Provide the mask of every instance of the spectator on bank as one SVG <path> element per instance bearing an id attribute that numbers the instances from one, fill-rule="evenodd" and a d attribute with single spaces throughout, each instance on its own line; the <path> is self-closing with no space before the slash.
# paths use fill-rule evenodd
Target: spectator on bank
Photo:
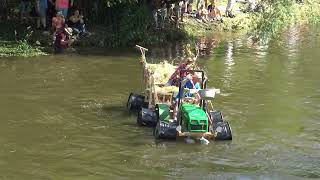
<path id="1" fill-rule="evenodd" d="M 234 5 L 236 2 L 236 0 L 228 0 L 227 7 L 226 6 L 225 16 L 228 17 L 233 18 L 236 16 L 232 13 Z"/>
<path id="2" fill-rule="evenodd" d="M 180 21 L 183 22 L 184 22 L 183 17 L 184 19 L 184 15 L 187 11 L 187 6 L 188 2 L 187 1 L 189 0 L 183 0 L 181 3 L 181 14 Z"/>
<path id="3" fill-rule="evenodd" d="M 48 0 L 48 4 L 47 15 L 48 24 L 51 25 L 52 23 L 52 18 L 56 15 L 55 4 L 55 0 Z"/>
<path id="4" fill-rule="evenodd" d="M 159 27 L 158 24 L 159 26 L 158 21 L 158 15 L 159 11 L 158 10 L 161 5 L 161 1 L 159 0 L 153 0 L 152 2 L 151 0 L 151 4 L 153 19 L 155 24 L 155 28 L 157 28 Z"/>
<path id="5" fill-rule="evenodd" d="M 168 13 L 167 8 L 167 6 L 165 2 L 162 2 L 160 12 L 160 24 L 161 28 L 164 28 L 165 22 L 167 18 Z"/>
<path id="6" fill-rule="evenodd" d="M 196 15 L 196 18 L 200 20 L 202 22 L 207 23 L 209 21 L 208 16 L 208 10 L 202 5 L 201 5 Z"/>
<path id="7" fill-rule="evenodd" d="M 193 12 L 192 6 L 192 3 L 189 3 L 187 6 L 187 12 L 185 13 L 190 14 Z"/>
<path id="8" fill-rule="evenodd" d="M 83 15 L 80 15 L 80 13 L 78 9 L 77 9 L 73 12 L 75 13 L 71 16 L 70 16 L 68 24 L 69 27 L 73 28 L 73 31 L 77 34 L 82 35 L 80 36 L 85 35 L 87 34 L 85 27 L 84 19 Z"/>
<path id="9" fill-rule="evenodd" d="M 31 11 L 32 9 L 31 4 L 31 0 L 21 0 L 20 7 L 20 16 L 21 24 L 26 23 L 27 23 L 28 19 L 29 21 Z"/>
<path id="10" fill-rule="evenodd" d="M 205 0 L 197 0 L 196 9 L 198 12 L 200 10 L 202 6 L 205 7 L 206 7 L 206 3 Z"/>
<path id="11" fill-rule="evenodd" d="M 56 15 L 56 17 L 53 17 L 52 20 L 52 30 L 55 32 L 61 29 L 65 28 L 65 19 L 63 14 L 61 13 L 63 12 L 58 12 Z"/>
<path id="12" fill-rule="evenodd" d="M 65 18 L 67 18 L 68 14 L 68 12 L 69 6 L 73 6 L 73 0 L 71 0 L 71 4 L 69 4 L 69 0 L 56 0 L 55 3 L 55 7 L 57 12 L 61 11 Z"/>
<path id="13" fill-rule="evenodd" d="M 175 20 L 175 24 L 176 28 L 179 28 L 179 20 L 183 20 L 182 9 L 183 1 L 178 1 L 175 5 L 174 9 L 175 13 L 175 18 L 176 16 Z"/>
<path id="14" fill-rule="evenodd" d="M 167 18 L 172 21 L 174 21 L 173 17 L 174 15 L 174 9 L 173 4 L 168 3 L 167 6 Z"/>
<path id="15" fill-rule="evenodd" d="M 55 53 L 63 53 L 65 49 L 66 49 L 71 46 L 74 41 L 75 41 L 73 37 L 72 36 L 72 29 L 70 28 L 62 28 L 64 29 L 59 29 L 55 34 L 54 49 Z"/>
<path id="16" fill-rule="evenodd" d="M 222 16 L 220 11 L 217 7 L 217 3 L 216 0 L 213 0 L 209 6 L 208 7 L 208 19 L 213 20 L 217 20 L 222 21 Z"/>
<path id="17" fill-rule="evenodd" d="M 36 11 L 38 16 L 37 19 L 37 29 L 40 29 L 41 27 L 41 23 L 43 28 L 44 29 L 48 28 L 46 26 L 46 18 L 48 5 L 47 0 L 36 0 Z"/>

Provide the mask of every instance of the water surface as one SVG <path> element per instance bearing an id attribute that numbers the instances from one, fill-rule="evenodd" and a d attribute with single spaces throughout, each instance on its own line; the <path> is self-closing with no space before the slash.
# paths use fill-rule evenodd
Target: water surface
<path id="1" fill-rule="evenodd" d="M 141 84 L 141 67 L 137 62 L 138 54 L 114 53 L 107 55 L 59 55 L 25 59 L 21 58 L 0 59 L 0 180 L 66 179 L 89 180 L 110 179 L 268 179 L 293 179 L 320 178 L 320 93 L 319 70 L 320 45 L 319 28 L 291 27 L 283 38 L 265 45 L 252 44 L 249 40 L 233 37 L 225 41 L 216 42 L 211 55 L 200 58 L 199 63 L 206 68 L 210 79 L 210 86 L 220 88 L 222 93 L 215 100 L 216 109 L 221 109 L 233 128 L 233 142 L 213 142 L 206 146 L 173 141 L 165 142 L 155 142 L 151 129 L 138 127 L 135 123 L 136 117 L 127 113 L 124 107 L 128 94 L 132 91 L 139 92 Z M 152 48 L 149 61 L 155 61 L 180 55 L 179 47 L 171 46 L 170 50 Z"/>

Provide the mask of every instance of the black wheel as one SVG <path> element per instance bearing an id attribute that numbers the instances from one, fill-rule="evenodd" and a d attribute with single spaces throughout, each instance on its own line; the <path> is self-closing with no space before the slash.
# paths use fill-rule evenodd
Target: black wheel
<path id="1" fill-rule="evenodd" d="M 133 93 L 130 93 L 130 94 L 128 98 L 127 105 L 127 109 L 130 111 L 132 108 L 132 99 Z"/>
<path id="2" fill-rule="evenodd" d="M 142 126 L 143 126 L 142 117 L 142 111 L 141 109 L 138 113 L 137 118 L 137 125 Z"/>
<path id="3" fill-rule="evenodd" d="M 217 110 L 213 111 L 210 111 L 210 115 L 212 120 L 213 120 L 213 124 L 216 124 L 220 122 L 223 122 L 223 119 L 221 111 L 215 111 Z"/>
<path id="4" fill-rule="evenodd" d="M 132 93 L 131 92 L 128 98 L 127 105 L 127 107 L 128 111 L 139 110 L 140 110 L 140 108 L 144 106 L 145 102 L 144 101 L 145 97 L 144 96 Z"/>
<path id="5" fill-rule="evenodd" d="M 213 128 L 217 134 L 217 137 L 216 135 L 215 140 L 232 140 L 232 131 L 230 126 L 228 122 L 226 121 L 222 122 L 218 122 L 218 123 L 213 125 Z"/>
<path id="6" fill-rule="evenodd" d="M 160 121 L 158 120 L 157 124 L 154 129 L 154 133 L 153 133 L 156 139 L 160 139 L 161 138 L 160 131 Z"/>

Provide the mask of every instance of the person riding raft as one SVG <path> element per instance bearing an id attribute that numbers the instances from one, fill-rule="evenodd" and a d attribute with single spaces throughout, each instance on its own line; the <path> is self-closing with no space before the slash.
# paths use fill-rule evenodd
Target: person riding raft
<path id="1" fill-rule="evenodd" d="M 181 63 L 177 68 L 173 74 L 171 76 L 168 81 L 166 85 L 171 86 L 171 85 L 178 86 L 178 81 L 179 83 L 178 79 L 180 78 L 180 74 L 181 70 L 186 70 L 190 69 L 193 65 L 195 61 L 195 59 L 190 57 L 188 58 L 187 58 L 185 63 Z"/>

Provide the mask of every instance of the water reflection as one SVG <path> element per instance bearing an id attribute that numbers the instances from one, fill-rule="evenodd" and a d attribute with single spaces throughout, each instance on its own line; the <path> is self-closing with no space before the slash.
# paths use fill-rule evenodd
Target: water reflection
<path id="1" fill-rule="evenodd" d="M 288 58 L 288 62 L 286 64 L 288 70 L 290 74 L 294 74 L 297 69 L 299 65 L 299 57 L 301 53 L 302 52 L 298 52 L 302 49 L 300 48 L 303 43 L 305 43 L 304 36 L 308 29 L 306 25 L 302 24 L 303 25 L 292 25 L 287 29 L 286 34 L 286 39 L 288 39 L 283 41 L 286 42 L 286 43 L 284 47 L 284 50 L 288 52 L 287 54 Z"/>
<path id="2" fill-rule="evenodd" d="M 211 53 L 215 50 L 214 49 L 217 45 L 219 41 L 219 40 L 209 36 L 204 36 L 206 37 L 200 37 L 200 38 L 196 40 L 196 43 L 200 51 L 200 55 L 208 55 L 213 54 Z"/>
<path id="3" fill-rule="evenodd" d="M 224 82 L 224 87 L 226 88 L 230 88 L 231 86 L 232 77 L 233 73 L 232 70 L 234 65 L 235 65 L 233 57 L 234 51 L 234 42 L 232 41 L 228 41 L 225 46 L 226 47 L 225 58 L 225 65 Z"/>
<path id="4" fill-rule="evenodd" d="M 199 55 L 202 56 L 208 56 L 212 54 L 219 41 L 212 37 L 201 37 L 196 39 L 195 40 L 195 41 L 167 43 L 166 46 L 156 47 L 154 47 L 150 48 L 150 52 L 148 54 L 150 62 L 159 62 L 159 60 L 168 60 L 175 63 L 179 63 L 182 60 L 187 56 L 187 49 L 190 47 L 193 54 L 195 55 L 197 54 L 196 49 L 199 49 Z"/>

